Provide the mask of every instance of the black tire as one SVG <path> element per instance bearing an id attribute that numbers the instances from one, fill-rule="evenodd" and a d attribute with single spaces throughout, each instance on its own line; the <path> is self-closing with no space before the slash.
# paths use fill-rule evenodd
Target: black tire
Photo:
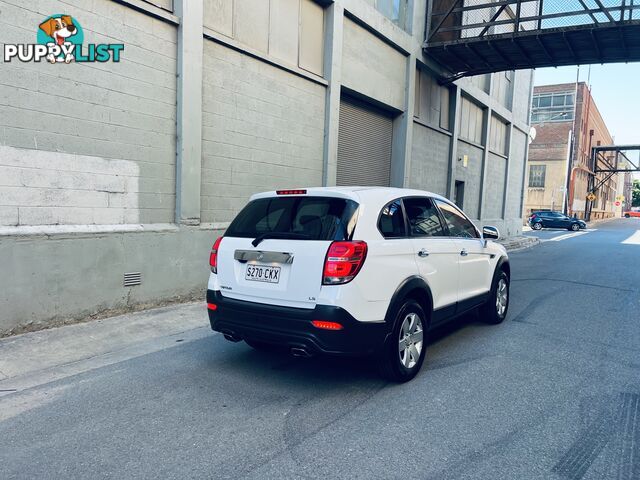
<path id="1" fill-rule="evenodd" d="M 541 230 L 542 228 L 542 224 L 540 222 L 532 224 L 532 229 L 535 230 Z"/>
<path id="2" fill-rule="evenodd" d="M 629 215 L 628 213 L 624 215 L 626 219 L 627 218 L 630 218 L 630 213 Z"/>
<path id="3" fill-rule="evenodd" d="M 383 347 L 378 359 L 380 372 L 382 376 L 391 381 L 398 382 L 406 382 L 414 378 L 423 364 L 426 352 L 426 332 L 428 324 L 427 317 L 423 309 L 418 302 L 412 299 L 407 299 L 398 310 L 395 316 L 393 329 Z M 405 322 L 413 314 L 419 319 L 422 339 L 420 343 L 416 340 L 421 336 L 403 332 L 403 326 Z M 414 350 L 409 347 L 401 351 L 401 331 L 406 342 L 406 335 L 410 335 L 409 341 L 413 343 Z M 419 350 L 419 359 L 415 360 L 415 350 Z M 407 360 L 408 366 L 402 361 L 403 356 Z"/>
<path id="4" fill-rule="evenodd" d="M 510 282 L 509 277 L 504 270 L 500 270 L 495 276 L 493 281 L 488 300 L 480 309 L 480 315 L 483 322 L 494 325 L 502 323 L 507 316 L 510 298 L 510 294 L 509 290 L 510 286 Z M 502 285 L 503 280 L 506 288 L 506 305 L 504 305 L 504 310 L 501 311 L 498 304 L 498 299 L 499 289 Z"/>
<path id="5" fill-rule="evenodd" d="M 569 227 L 569 231 L 570 230 L 575 232 L 580 230 L 580 225 L 578 223 L 574 223 Z"/>

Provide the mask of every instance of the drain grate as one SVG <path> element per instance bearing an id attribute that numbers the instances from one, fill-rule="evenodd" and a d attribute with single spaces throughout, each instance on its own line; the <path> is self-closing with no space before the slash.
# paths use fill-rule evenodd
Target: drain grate
<path id="1" fill-rule="evenodd" d="M 129 287 L 141 285 L 142 277 L 142 276 L 141 272 L 132 272 L 128 273 L 124 273 L 124 287 Z"/>

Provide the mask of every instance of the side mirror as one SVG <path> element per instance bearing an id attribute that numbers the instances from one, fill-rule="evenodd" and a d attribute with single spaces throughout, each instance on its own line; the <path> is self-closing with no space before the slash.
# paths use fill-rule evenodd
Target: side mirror
<path id="1" fill-rule="evenodd" d="M 496 240 L 500 238 L 500 236 L 499 232 L 497 228 L 492 226 L 484 226 L 482 230 L 482 234 L 484 239 L 487 240 Z"/>

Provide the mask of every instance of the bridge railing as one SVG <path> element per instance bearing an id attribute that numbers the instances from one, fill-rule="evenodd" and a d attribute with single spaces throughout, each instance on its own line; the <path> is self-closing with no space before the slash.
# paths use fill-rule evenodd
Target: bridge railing
<path id="1" fill-rule="evenodd" d="M 511 34 L 517 32 L 553 29 L 581 26 L 589 26 L 593 27 L 624 23 L 633 20 L 640 20 L 640 0 L 464 0 L 432 0 L 429 27 L 427 34 L 427 44 L 439 44 L 494 35 Z"/>

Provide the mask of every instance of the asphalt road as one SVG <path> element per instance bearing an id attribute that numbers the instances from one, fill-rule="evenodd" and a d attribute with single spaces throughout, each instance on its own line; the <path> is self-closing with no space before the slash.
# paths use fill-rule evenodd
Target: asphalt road
<path id="1" fill-rule="evenodd" d="M 190 338 L 150 353 L 0 397 L 0 410 L 13 408 L 0 423 L 0 478 L 182 478 L 541 479 L 640 479 L 640 234 L 623 244 L 640 229 L 640 220 L 631 219 L 598 225 L 597 230 L 551 242 L 512 255 L 512 296 L 509 317 L 501 326 L 483 326 L 472 314 L 431 338 L 423 371 L 411 382 L 401 385 L 384 383 L 367 360 L 297 359 L 285 355 L 257 353 L 244 344 L 232 344 L 212 333 Z"/>

